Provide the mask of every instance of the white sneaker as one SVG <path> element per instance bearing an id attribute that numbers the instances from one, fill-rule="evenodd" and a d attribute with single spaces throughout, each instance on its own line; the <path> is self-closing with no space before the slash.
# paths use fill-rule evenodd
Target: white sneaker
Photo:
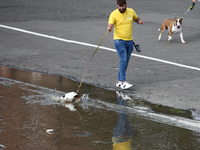
<path id="1" fill-rule="evenodd" d="M 122 82 L 121 89 L 127 89 L 133 86 L 134 85 L 127 83 L 129 82 L 124 82 L 123 84 Z"/>
<path id="2" fill-rule="evenodd" d="M 122 83 L 123 82 L 116 82 L 116 87 L 121 87 Z"/>

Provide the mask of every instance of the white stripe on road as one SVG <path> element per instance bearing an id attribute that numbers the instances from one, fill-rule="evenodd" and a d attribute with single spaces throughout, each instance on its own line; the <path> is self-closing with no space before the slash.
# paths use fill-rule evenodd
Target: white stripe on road
<path id="1" fill-rule="evenodd" d="M 70 43 L 82 45 L 91 47 L 95 47 L 95 49 L 98 45 L 89 44 L 89 43 L 80 42 L 72 40 L 67 40 L 62 38 L 54 37 L 56 36 L 51 36 L 39 33 L 26 30 L 18 28 L 8 26 L 0 24 L 0 27 L 12 30 L 21 32 L 34 35 L 47 38 L 60 41 Z M 199 71 L 200 71 L 200 68 L 186 65 L 181 64 L 177 63 L 164 60 L 155 58 L 142 55 L 134 54 L 131 55 L 137 57 L 138 57 L 146 59 L 155 61 L 160 62 L 167 64 L 168 64 L 180 67 L 194 70 Z M 114 49 L 101 46 L 99 48 L 109 51 L 116 52 L 116 50 Z"/>

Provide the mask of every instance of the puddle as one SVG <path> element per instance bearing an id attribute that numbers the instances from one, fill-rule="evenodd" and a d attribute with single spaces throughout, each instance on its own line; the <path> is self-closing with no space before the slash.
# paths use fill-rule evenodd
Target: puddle
<path id="1" fill-rule="evenodd" d="M 0 67 L 0 149 L 46 149 L 50 150 L 57 149 L 61 150 L 68 149 L 115 149 L 125 146 L 120 149 L 140 149 L 145 150 L 166 149 L 179 149 L 183 150 L 200 148 L 198 121 L 192 120 L 194 117 L 198 119 L 198 111 L 193 110 L 189 111 L 169 108 L 158 105 L 153 105 L 147 102 L 137 99 L 116 91 L 111 91 L 90 85 L 83 84 L 80 90 L 80 95 L 82 95 L 82 101 L 74 106 L 77 111 L 71 111 L 63 105 L 54 101 L 67 92 L 76 91 L 80 83 L 64 77 L 44 74 L 28 71 L 23 71 L 12 68 Z M 48 133 L 49 130 L 53 132 Z"/>
<path id="2" fill-rule="evenodd" d="M 24 82 L 43 87 L 46 87 L 53 90 L 62 91 L 65 93 L 73 91 L 77 91 L 78 87 L 80 83 L 76 81 L 62 76 L 54 75 L 43 74 L 38 72 L 24 71 L 13 68 L 4 67 L 0 66 L 0 77 L 4 77 L 6 78 Z M 167 107 L 165 106 L 152 104 L 148 102 L 132 97 L 130 98 L 134 99 L 130 102 L 130 105 L 137 106 L 146 107 L 157 113 L 161 113 L 169 115 L 174 115 L 187 118 L 192 119 L 200 120 L 200 112 L 195 110 L 183 110 Z M 111 91 L 98 87 L 86 84 L 83 83 L 80 90 L 80 95 L 86 93 L 90 95 L 90 98 L 104 100 L 102 101 L 107 101 L 109 98 L 109 102 L 115 102 L 116 97 L 116 93 L 115 91 Z M 124 95 L 129 93 L 121 93 L 124 94 Z"/>

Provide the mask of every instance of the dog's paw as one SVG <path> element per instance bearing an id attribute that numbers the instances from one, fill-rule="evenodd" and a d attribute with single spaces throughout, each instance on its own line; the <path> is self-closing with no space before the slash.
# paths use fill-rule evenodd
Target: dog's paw
<path id="1" fill-rule="evenodd" d="M 168 36 L 168 41 L 172 41 L 172 36 Z"/>
<path id="2" fill-rule="evenodd" d="M 184 44 L 186 44 L 186 42 L 184 41 L 181 42 Z"/>
<path id="3" fill-rule="evenodd" d="M 161 39 L 161 35 L 159 35 L 158 40 L 159 42 Z"/>

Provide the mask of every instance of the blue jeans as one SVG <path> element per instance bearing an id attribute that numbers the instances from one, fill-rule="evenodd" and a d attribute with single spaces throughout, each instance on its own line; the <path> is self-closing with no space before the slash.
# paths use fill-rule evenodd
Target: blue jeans
<path id="1" fill-rule="evenodd" d="M 114 40 L 114 44 L 118 54 L 120 61 L 119 66 L 118 81 L 124 82 L 125 80 L 126 82 L 126 72 L 130 58 L 131 54 L 133 50 L 133 43 L 132 39 L 131 41 L 125 41 L 120 39 L 118 40 Z"/>

